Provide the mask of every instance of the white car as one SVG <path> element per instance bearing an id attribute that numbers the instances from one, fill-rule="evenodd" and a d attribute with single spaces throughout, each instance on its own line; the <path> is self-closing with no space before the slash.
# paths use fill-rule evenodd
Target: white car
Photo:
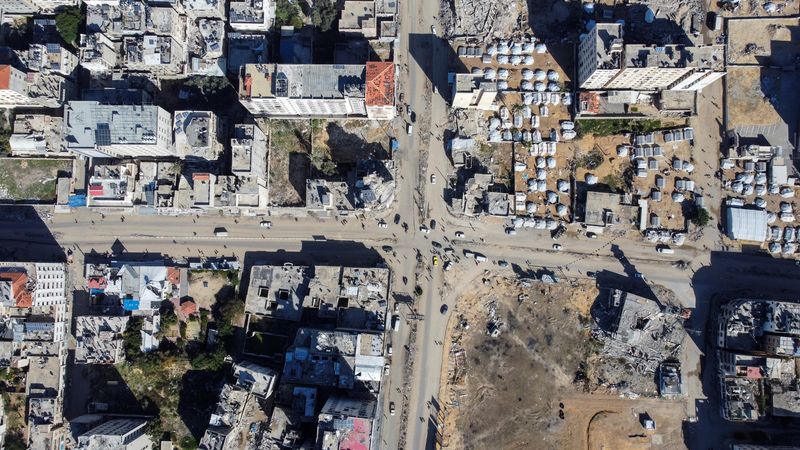
<path id="1" fill-rule="evenodd" d="M 436 35 L 436 30 L 435 25 L 431 25 L 431 30 L 432 34 Z"/>
<path id="2" fill-rule="evenodd" d="M 435 174 L 431 174 L 430 180 L 431 184 L 436 184 L 436 176 Z"/>
<path id="3" fill-rule="evenodd" d="M 421 225 L 419 229 L 421 233 L 428 234 L 430 233 L 430 229 L 426 226 L 425 225 Z"/>
<path id="4" fill-rule="evenodd" d="M 553 244 L 552 248 L 557 251 L 561 251 L 563 247 L 559 244 Z"/>
<path id="5" fill-rule="evenodd" d="M 270 221 L 263 221 L 261 222 L 260 223 L 260 227 L 270 229 L 272 226 L 272 222 Z"/>
<path id="6" fill-rule="evenodd" d="M 381 221 L 378 223 L 378 227 L 381 228 L 387 228 L 388 226 L 388 225 L 385 221 Z"/>
<path id="7" fill-rule="evenodd" d="M 458 238 L 463 238 L 465 237 L 465 233 L 461 231 L 457 231 L 456 233 L 455 231 L 455 237 Z"/>

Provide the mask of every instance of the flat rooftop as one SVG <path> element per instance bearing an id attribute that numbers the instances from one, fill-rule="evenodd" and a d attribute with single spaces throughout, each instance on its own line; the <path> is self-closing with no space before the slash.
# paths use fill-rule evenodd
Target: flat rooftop
<path id="1" fill-rule="evenodd" d="M 353 97 L 363 97 L 366 78 L 366 67 L 361 65 L 294 64 L 247 64 L 242 71 L 243 81 L 240 85 L 240 95 L 249 98 L 274 98 L 278 97 L 297 98 L 340 99 L 346 96 Z"/>
<path id="2" fill-rule="evenodd" d="M 69 101 L 65 107 L 64 125 L 65 129 L 65 141 L 68 148 L 92 148 L 96 146 L 106 146 L 114 144 L 156 144 L 156 138 L 160 108 L 153 105 L 103 105 L 93 101 Z"/>

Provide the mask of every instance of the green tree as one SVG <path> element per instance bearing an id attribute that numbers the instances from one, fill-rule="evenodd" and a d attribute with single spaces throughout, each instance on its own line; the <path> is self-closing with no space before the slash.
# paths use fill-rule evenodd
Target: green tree
<path id="1" fill-rule="evenodd" d="M 59 34 L 65 42 L 73 46 L 77 43 L 80 25 L 84 22 L 84 17 L 79 6 L 72 6 L 64 9 L 56 15 L 55 20 L 56 24 L 56 28 Z"/>
<path id="2" fill-rule="evenodd" d="M 129 361 L 133 362 L 140 358 L 143 355 L 141 351 L 141 343 L 142 317 L 131 317 L 123 334 L 123 343 L 126 357 Z"/>
<path id="3" fill-rule="evenodd" d="M 223 346 L 218 345 L 209 351 L 200 353 L 190 360 L 193 369 L 198 370 L 212 371 L 214 372 L 219 371 L 223 366 L 225 357 L 228 355 Z"/>
<path id="4" fill-rule="evenodd" d="M 300 10 L 296 3 L 293 3 L 289 0 L 277 0 L 275 14 L 275 27 L 287 26 L 290 25 L 296 28 L 302 28 L 304 24 L 302 19 L 300 16 Z"/>
<path id="5" fill-rule="evenodd" d="M 318 0 L 314 2 L 311 14 L 312 23 L 323 33 L 332 29 L 337 17 L 338 12 L 335 3 L 330 0 Z"/>
<path id="6" fill-rule="evenodd" d="M 693 224 L 699 227 L 703 227 L 707 226 L 710 220 L 710 214 L 706 209 L 701 207 L 697 207 L 692 215 L 691 219 L 690 219 Z"/>

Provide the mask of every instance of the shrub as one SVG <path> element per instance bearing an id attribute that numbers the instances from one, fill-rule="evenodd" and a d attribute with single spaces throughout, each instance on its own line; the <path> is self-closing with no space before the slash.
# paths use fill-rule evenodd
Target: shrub
<path id="1" fill-rule="evenodd" d="M 56 28 L 59 34 L 66 43 L 74 46 L 78 38 L 80 24 L 84 21 L 84 17 L 79 7 L 72 6 L 64 9 L 55 16 Z"/>
<path id="2" fill-rule="evenodd" d="M 693 224 L 699 227 L 703 227 L 707 226 L 710 220 L 710 215 L 706 209 L 701 207 L 696 207 L 690 219 Z"/>

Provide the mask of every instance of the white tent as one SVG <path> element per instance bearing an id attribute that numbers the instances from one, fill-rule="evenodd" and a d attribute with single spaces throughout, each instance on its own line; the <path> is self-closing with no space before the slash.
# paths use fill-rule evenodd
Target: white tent
<path id="1" fill-rule="evenodd" d="M 766 211 L 759 209 L 748 209 L 736 207 L 727 207 L 727 233 L 730 238 L 736 240 L 762 242 L 766 239 L 768 226 L 767 221 L 767 215 Z"/>

